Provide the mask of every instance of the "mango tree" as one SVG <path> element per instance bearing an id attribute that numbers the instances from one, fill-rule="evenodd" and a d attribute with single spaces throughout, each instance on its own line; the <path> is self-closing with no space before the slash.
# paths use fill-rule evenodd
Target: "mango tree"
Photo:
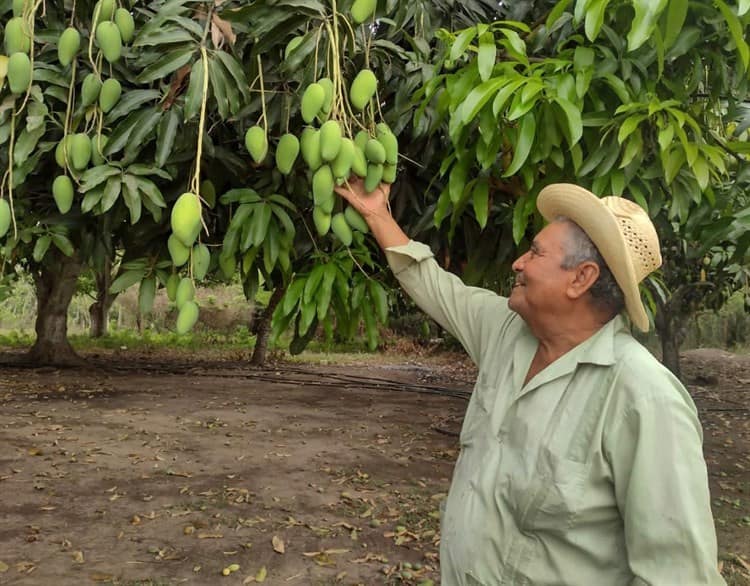
<path id="1" fill-rule="evenodd" d="M 750 50 L 745 40 L 750 6 L 746 1 L 732 7 L 719 0 L 709 3 L 689 3 L 685 0 L 609 2 L 565 1 L 526 3 L 526 22 L 502 20 L 483 23 L 458 31 L 442 31 L 443 49 L 435 58 L 436 74 L 421 89 L 422 104 L 416 114 L 417 126 L 436 139 L 449 141 L 452 147 L 443 160 L 439 175 L 441 188 L 433 219 L 457 245 L 453 250 L 462 251 L 470 281 L 494 281 L 501 289 L 510 282 L 509 262 L 540 224 L 535 211 L 535 196 L 545 184 L 563 181 L 576 182 L 600 194 L 626 194 L 645 208 L 661 228 L 665 265 L 661 278 L 666 301 L 684 279 L 685 250 L 695 250 L 697 268 L 710 247 L 724 247 L 746 223 L 737 191 L 725 188 L 746 171 L 747 125 L 741 120 L 747 89 Z M 657 322 L 669 366 L 677 371 L 673 331 Z M 731 257 L 744 263 L 748 242 L 746 238 L 738 240 Z M 654 311 L 657 301 L 643 289 Z M 693 280 L 700 278 L 700 271 L 693 271 Z"/>

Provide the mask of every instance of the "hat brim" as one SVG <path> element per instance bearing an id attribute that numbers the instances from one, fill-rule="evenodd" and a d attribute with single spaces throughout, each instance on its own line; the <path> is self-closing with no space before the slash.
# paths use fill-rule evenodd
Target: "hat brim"
<path id="1" fill-rule="evenodd" d="M 578 225 L 595 244 L 624 294 L 626 310 L 632 321 L 640 330 L 646 332 L 649 328 L 649 320 L 640 296 L 639 287 L 633 266 L 629 260 L 630 254 L 626 243 L 614 214 L 603 204 L 599 197 L 579 186 L 571 184 L 552 184 L 542 189 L 537 200 L 537 207 L 542 215 L 549 222 L 560 216 L 567 217 Z"/>

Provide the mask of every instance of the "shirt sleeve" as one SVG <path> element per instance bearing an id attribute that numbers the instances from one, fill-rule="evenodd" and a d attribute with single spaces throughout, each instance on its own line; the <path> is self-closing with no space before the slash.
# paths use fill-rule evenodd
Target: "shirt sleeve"
<path id="1" fill-rule="evenodd" d="M 721 585 L 726 584 L 718 571 L 716 534 L 711 509 L 706 465 L 702 453 L 702 431 L 693 404 L 679 384 L 664 376 L 664 385 L 674 387 L 660 393 L 644 393 L 634 402 L 610 437 L 609 449 L 614 478 L 615 495 L 623 520 L 628 559 L 633 576 L 632 585 L 671 586 L 675 584 L 706 585 Z"/>
<path id="2" fill-rule="evenodd" d="M 480 354 L 483 349 L 483 337 L 486 333 L 484 325 L 496 328 L 502 327 L 502 318 L 512 313 L 507 307 L 507 300 L 488 290 L 480 288 L 467 286 L 455 275 L 439 267 L 429 246 L 411 240 L 407 245 L 386 248 L 386 256 L 391 268 L 404 290 L 422 310 L 458 339 L 474 362 L 479 365 Z"/>

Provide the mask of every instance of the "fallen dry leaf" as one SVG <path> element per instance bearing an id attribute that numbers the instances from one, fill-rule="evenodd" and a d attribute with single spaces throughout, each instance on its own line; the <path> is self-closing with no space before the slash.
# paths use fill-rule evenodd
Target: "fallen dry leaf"
<path id="1" fill-rule="evenodd" d="M 285 554 L 285 544 L 283 540 L 277 536 L 274 536 L 272 539 L 273 550 L 280 554 Z"/>

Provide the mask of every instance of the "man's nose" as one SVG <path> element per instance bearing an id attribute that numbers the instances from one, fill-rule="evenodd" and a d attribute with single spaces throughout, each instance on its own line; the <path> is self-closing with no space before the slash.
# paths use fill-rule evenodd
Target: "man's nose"
<path id="1" fill-rule="evenodd" d="M 512 266 L 512 270 L 516 272 L 521 272 L 525 263 L 525 258 L 526 260 L 527 253 L 525 253 L 519 257 L 513 262 Z"/>

